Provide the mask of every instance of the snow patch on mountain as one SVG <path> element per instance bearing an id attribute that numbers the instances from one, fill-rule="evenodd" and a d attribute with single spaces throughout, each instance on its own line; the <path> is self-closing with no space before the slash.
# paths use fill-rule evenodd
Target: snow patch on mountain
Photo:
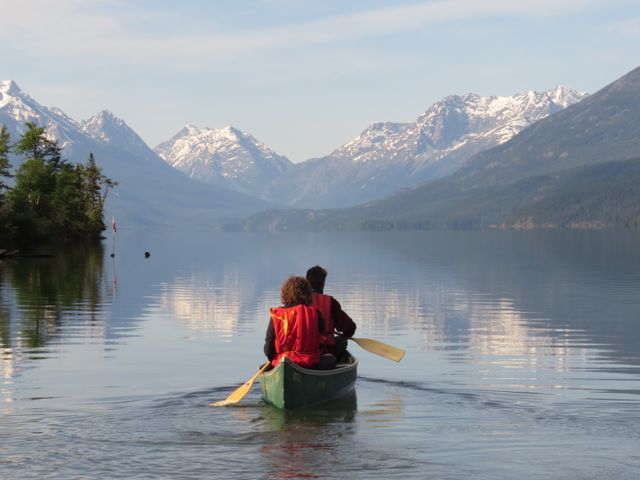
<path id="1" fill-rule="evenodd" d="M 411 159 L 427 163 L 435 155 L 451 150 L 456 150 L 466 143 L 483 141 L 482 148 L 488 148 L 507 141 L 524 128 L 584 98 L 586 94 L 578 92 L 567 87 L 560 86 L 548 91 L 540 92 L 529 91 L 522 94 L 506 97 L 495 96 L 485 97 L 474 94 L 449 96 L 433 105 L 413 123 L 375 123 L 361 133 L 359 137 L 334 151 L 330 156 L 358 163 L 371 162 L 382 162 L 386 163 Z"/>
<path id="2" fill-rule="evenodd" d="M 156 156 L 141 138 L 127 125 L 125 121 L 108 110 L 103 110 L 89 119 L 80 123 L 80 128 L 94 139 L 103 144 L 113 146 L 144 157 L 154 157 Z"/>
<path id="3" fill-rule="evenodd" d="M 245 193 L 256 194 L 262 190 L 263 186 L 292 168 L 293 164 L 285 157 L 277 154 L 252 136 L 231 126 L 218 129 L 210 128 L 201 128 L 191 125 L 187 125 L 171 139 L 158 145 L 154 150 L 166 162 L 194 179 L 207 183 L 226 186 Z"/>
<path id="4" fill-rule="evenodd" d="M 0 81 L 0 125 L 6 126 L 13 143 L 26 131 L 26 122 L 33 122 L 46 129 L 47 135 L 56 139 L 63 150 L 63 157 L 72 162 L 85 162 L 90 152 L 94 154 L 97 162 L 106 175 L 118 183 L 117 188 L 109 194 L 105 214 L 106 218 L 117 217 L 121 225 L 214 225 L 233 216 L 252 213 L 265 206 L 264 202 L 243 194 L 193 181 L 169 165 L 151 150 L 125 122 L 108 111 L 102 111 L 87 121 L 79 122 L 75 121 L 58 108 L 48 108 L 40 104 L 26 94 L 12 80 Z M 11 163 L 17 169 L 23 160 L 23 156 L 13 156 Z"/>
<path id="5" fill-rule="evenodd" d="M 297 165 L 292 175 L 268 187 L 273 195 L 284 190 L 288 203 L 303 207 L 344 207 L 377 199 L 401 189 L 451 174 L 473 155 L 506 142 L 530 125 L 583 99 L 587 95 L 564 86 L 559 86 L 544 92 L 531 91 L 511 96 L 498 96 L 484 97 L 476 94 L 452 95 L 434 104 L 413 122 L 405 123 L 384 122 L 372 124 L 355 139 L 340 147 L 326 157 L 310 160 Z M 290 186 L 286 191 L 282 188 L 285 184 Z"/>
<path id="6" fill-rule="evenodd" d="M 16 139 L 26 131 L 26 123 L 31 122 L 45 128 L 47 136 L 57 140 L 65 155 L 71 154 L 74 144 L 87 139 L 79 130 L 79 123 L 68 116 L 58 108 L 54 107 L 48 108 L 41 105 L 20 89 L 16 82 L 12 80 L 0 81 L 0 125 L 6 125 L 12 138 Z"/>

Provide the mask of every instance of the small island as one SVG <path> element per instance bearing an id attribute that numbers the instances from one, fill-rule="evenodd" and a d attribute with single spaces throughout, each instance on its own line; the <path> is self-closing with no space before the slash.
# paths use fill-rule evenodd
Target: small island
<path id="1" fill-rule="evenodd" d="M 62 150 L 57 141 L 49 138 L 44 128 L 28 121 L 24 134 L 12 145 L 6 126 L 0 127 L 0 236 L 15 246 L 42 239 L 98 239 L 105 228 L 103 209 L 109 190 L 118 184 L 106 176 L 97 165 L 93 153 L 89 153 L 86 164 L 72 164 L 62 158 Z M 12 172 L 9 153 L 24 157 L 24 161 Z M 8 248 L 5 252 L 16 251 Z"/>

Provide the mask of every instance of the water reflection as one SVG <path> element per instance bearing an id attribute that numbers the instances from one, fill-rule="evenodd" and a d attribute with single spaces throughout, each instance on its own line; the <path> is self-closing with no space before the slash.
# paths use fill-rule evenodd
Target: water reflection
<path id="1" fill-rule="evenodd" d="M 355 390 L 342 398 L 314 407 L 288 411 L 277 409 L 269 405 L 262 406 L 262 428 L 272 432 L 272 441 L 262 446 L 260 450 L 270 477 L 280 479 L 324 477 L 327 465 L 335 464 L 335 458 L 346 455 L 339 446 L 349 443 L 355 432 L 355 421 L 358 409 L 356 393 Z"/>
<path id="2" fill-rule="evenodd" d="M 244 331 L 261 331 L 268 307 L 278 302 L 277 287 L 287 274 L 304 272 L 307 266 L 318 262 L 328 267 L 330 274 L 327 291 L 337 295 L 343 306 L 357 322 L 359 336 L 392 339 L 402 337 L 402 341 L 422 351 L 446 352 L 449 361 L 486 367 L 561 372 L 607 367 L 598 358 L 611 358 L 610 369 L 640 366 L 640 358 L 635 347 L 640 331 L 640 322 L 635 321 L 639 307 L 636 293 L 640 290 L 640 256 L 634 233 L 552 232 L 426 232 L 406 233 L 288 235 L 268 237 L 215 237 L 215 243 L 226 255 L 223 262 L 214 256 L 198 270 L 162 283 L 161 303 L 194 332 L 215 332 L 229 339 Z M 265 256 L 283 261 L 281 267 L 265 260 Z"/>
<path id="3" fill-rule="evenodd" d="M 191 330 L 202 332 L 215 332 L 223 336 L 231 337 L 237 329 L 240 318 L 246 317 L 245 306 L 252 304 L 255 297 L 255 287 L 252 282 L 247 279 L 241 279 L 237 272 L 225 272 L 220 280 L 214 278 L 193 276 L 189 278 L 179 278 L 170 284 L 165 284 L 161 286 L 160 302 L 163 307 L 187 326 Z"/>
<path id="4" fill-rule="evenodd" d="M 369 406 L 366 410 L 361 413 L 365 424 L 371 428 L 376 429 L 381 429 L 392 428 L 404 419 L 405 410 L 404 399 L 401 395 L 393 395 L 392 397 L 384 399 Z"/>
<path id="5" fill-rule="evenodd" d="M 388 338 L 404 331 L 414 338 L 421 349 L 454 351 L 453 358 L 538 369 L 552 368 L 559 371 L 584 367 L 590 352 L 607 357 L 627 370 L 629 365 L 640 366 L 637 344 L 640 333 L 640 311 L 637 293 L 640 289 L 640 234 L 629 232 L 435 232 L 361 236 L 362 248 L 377 260 L 358 276 L 342 275 L 338 289 L 343 305 L 364 321 L 361 331 L 376 332 Z"/>
<path id="6" fill-rule="evenodd" d="M 102 244 L 85 245 L 59 251 L 54 259 L 19 259 L 0 262 L 0 339 L 3 379 L 14 377 L 17 363 L 48 357 L 51 345 L 87 338 L 106 345 L 120 335 L 137 331 L 160 310 L 195 337 L 203 333 L 230 342 L 247 342 L 236 350 L 259 351 L 269 307 L 278 303 L 278 288 L 286 275 L 303 273 L 310 264 L 321 263 L 330 270 L 327 292 L 336 295 L 347 312 L 358 322 L 358 336 L 384 339 L 419 352 L 438 352 L 450 363 L 471 365 L 487 378 L 500 368 L 507 383 L 505 370 L 519 369 L 525 372 L 607 371 L 640 373 L 640 356 L 636 348 L 640 332 L 638 292 L 640 288 L 640 249 L 636 249 L 638 235 L 564 232 L 421 232 L 417 233 L 249 235 L 223 234 L 157 234 L 123 238 L 116 259 L 105 259 Z M 527 388 L 535 386 L 539 376 L 532 376 Z M 141 255 L 148 249 L 154 252 L 149 260 Z"/>
<path id="7" fill-rule="evenodd" d="M 63 337 L 104 338 L 104 306 L 109 294 L 104 288 L 105 278 L 103 263 L 104 250 L 101 242 L 88 242 L 70 246 L 51 246 L 57 253 L 53 258 L 20 257 L 0 260 L 0 349 L 3 381 L 2 396 L 4 401 L 11 401 L 13 379 L 30 361 L 45 358 L 49 344 L 67 340 Z"/>
<path id="8" fill-rule="evenodd" d="M 3 471 L 11 477 L 47 475 L 53 464 L 64 478 L 85 475 L 100 464 L 106 478 L 144 477 L 160 471 L 166 477 L 224 476 L 241 464 L 246 478 L 348 477 L 423 478 L 426 471 L 438 478 L 505 478 L 584 475 L 599 471 L 637 472 L 640 313 L 640 236 L 581 233 L 447 232 L 280 235 L 125 233 L 119 238 L 118 257 L 104 259 L 102 248 L 62 252 L 54 259 L 17 259 L 0 261 L 0 402 L 1 414 L 0 437 L 10 438 Z M 361 352 L 358 398 L 347 406 L 284 412 L 262 404 L 255 390 L 237 407 L 212 412 L 206 404 L 239 385 L 259 365 L 268 307 L 277 303 L 281 280 L 318 262 L 330 271 L 327 293 L 334 293 L 358 324 L 358 336 L 374 338 L 408 349 L 400 365 Z"/>

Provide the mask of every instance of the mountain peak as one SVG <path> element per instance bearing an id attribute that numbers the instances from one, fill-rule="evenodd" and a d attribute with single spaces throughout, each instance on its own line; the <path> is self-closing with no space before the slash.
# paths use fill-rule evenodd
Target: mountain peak
<path id="1" fill-rule="evenodd" d="M 110 111 L 105 109 L 96 114 L 88 120 L 81 123 L 81 129 L 92 137 L 105 143 L 115 144 L 145 152 L 149 150 L 143 140 L 126 124 L 124 120 L 114 114 Z"/>
<path id="2" fill-rule="evenodd" d="M 0 107 L 8 104 L 31 105 L 35 103 L 27 94 L 22 91 L 15 81 L 11 80 L 0 81 Z"/>
<path id="3" fill-rule="evenodd" d="M 112 120 L 118 120 L 122 121 L 121 119 L 114 114 L 110 110 L 106 109 L 104 109 L 94 116 L 101 118 L 104 118 Z"/>
<path id="4" fill-rule="evenodd" d="M 4 80 L 0 82 L 0 93 L 1 93 L 13 96 L 19 96 L 24 95 L 22 91 L 14 80 Z"/>
<path id="5" fill-rule="evenodd" d="M 581 92 L 564 85 L 558 85 L 556 87 L 546 91 L 546 93 L 551 101 L 560 106 L 564 108 L 572 104 L 577 102 L 588 95 L 584 92 Z"/>
<path id="6" fill-rule="evenodd" d="M 167 142 L 173 142 L 179 139 L 187 137 L 201 137 L 205 139 L 226 139 L 230 141 L 236 142 L 243 138 L 249 137 L 251 136 L 230 125 L 225 126 L 221 128 L 199 127 L 191 124 L 187 124 L 175 135 Z"/>
<path id="7" fill-rule="evenodd" d="M 108 126 L 119 128 L 129 129 L 123 119 L 119 117 L 114 114 L 109 110 L 105 109 L 96 114 L 83 124 L 87 125 L 92 124 L 97 126 L 98 124 L 103 129 Z"/>
<path id="8" fill-rule="evenodd" d="M 129 129 L 125 122 L 108 110 L 103 110 L 93 116 L 88 120 L 82 122 L 82 129 L 94 136 L 103 137 L 107 133 L 106 130 L 115 129 Z"/>
<path id="9" fill-rule="evenodd" d="M 154 151 L 169 164 L 193 178 L 203 182 L 227 187 L 242 192 L 253 194 L 271 180 L 293 166 L 287 158 L 277 154 L 249 134 L 245 133 L 230 125 L 219 128 L 203 128 L 187 125 L 177 134 L 169 140 L 158 145 Z"/>

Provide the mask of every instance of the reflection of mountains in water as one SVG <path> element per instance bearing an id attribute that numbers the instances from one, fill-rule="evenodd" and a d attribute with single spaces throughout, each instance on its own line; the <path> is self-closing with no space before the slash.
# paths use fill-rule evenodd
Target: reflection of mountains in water
<path id="1" fill-rule="evenodd" d="M 480 357 L 518 356 L 525 363 L 545 359 L 554 370 L 563 370 L 585 361 L 586 354 L 596 348 L 618 364 L 640 365 L 636 346 L 640 331 L 637 323 L 640 252 L 636 247 L 638 236 L 631 233 L 579 232 L 441 232 L 322 234 L 145 233 L 119 232 L 116 259 L 104 255 L 104 247 L 61 249 L 55 259 L 7 261 L 0 265 L 0 340 L 6 352 L 42 348 L 52 341 L 77 336 L 102 339 L 106 346 L 138 329 L 152 307 L 165 309 L 194 331 L 214 331 L 229 336 L 248 330 L 261 335 L 268 319 L 268 308 L 278 303 L 278 291 L 283 279 L 292 274 L 303 274 L 309 266 L 319 263 L 329 270 L 327 293 L 334 294 L 358 324 L 358 335 L 392 339 L 393 334 L 410 332 L 424 348 L 445 348 Z M 142 254 L 148 250 L 153 253 L 148 260 Z"/>
<path id="2" fill-rule="evenodd" d="M 420 234 L 375 234 L 368 237 L 372 248 L 398 257 L 407 264 L 403 271 L 407 284 L 422 285 L 416 288 L 414 300 L 405 302 L 416 315 L 406 320 L 416 332 L 425 332 L 431 339 L 449 344 L 467 345 L 479 353 L 509 353 L 526 352 L 528 348 L 551 348 L 559 366 L 566 362 L 566 356 L 582 357 L 588 349 L 596 348 L 620 365 L 640 365 L 637 342 L 640 337 L 640 324 L 636 321 L 639 309 L 637 295 L 640 285 L 640 251 L 637 247 L 640 235 L 632 232 L 518 232 L 491 231 L 487 232 L 428 232 Z M 401 324 L 405 319 L 398 319 L 389 326 Z"/>
<path id="3" fill-rule="evenodd" d="M 402 286 L 368 285 L 355 284 L 351 290 L 341 298 L 343 305 L 348 305 L 348 311 L 355 318 L 367 318 L 369 322 L 360 322 L 358 335 L 389 338 L 395 333 L 409 331 L 420 347 L 426 349 L 467 352 L 463 355 L 457 354 L 452 360 L 461 359 L 465 361 L 472 355 L 474 364 L 481 364 L 491 357 L 491 364 L 540 368 L 545 367 L 560 372 L 585 363 L 586 348 L 571 348 L 574 338 L 559 338 L 560 331 L 555 329 L 556 336 L 547 328 L 530 324 L 530 319 L 517 308 L 513 300 L 505 297 L 493 297 L 461 288 L 457 278 L 437 270 L 430 273 L 420 272 L 430 278 L 425 284 L 408 280 Z M 572 334 L 568 329 L 564 329 L 567 335 Z"/>
<path id="4" fill-rule="evenodd" d="M 188 239 L 189 244 L 168 242 L 155 258 L 162 257 L 162 268 L 149 273 L 155 281 L 137 278 L 136 283 L 153 290 L 153 281 L 161 283 L 161 303 L 194 330 L 220 332 L 231 335 L 241 330 L 261 330 L 270 306 L 277 303 L 278 287 L 287 275 L 303 273 L 310 264 L 319 263 L 330 270 L 326 292 L 336 294 L 346 311 L 357 321 L 359 335 L 390 338 L 396 332 L 410 331 L 425 348 L 459 349 L 476 360 L 492 356 L 497 363 L 501 357 L 519 357 L 525 366 L 547 368 L 560 371 L 586 364 L 588 353 L 596 346 L 620 362 L 640 365 L 635 349 L 636 331 L 631 324 L 638 306 L 631 296 L 640 281 L 634 271 L 640 260 L 633 235 L 598 232 L 495 232 L 450 232 L 256 235 L 238 234 L 197 235 Z M 190 270 L 188 276 L 180 272 L 186 264 Z M 546 365 L 534 364 L 544 359 Z"/>
<path id="5" fill-rule="evenodd" d="M 254 280 L 247 278 L 241 278 L 237 271 L 224 271 L 220 279 L 216 278 L 218 272 L 212 272 L 211 276 L 199 276 L 195 274 L 188 278 L 182 276 L 169 284 L 162 285 L 160 304 L 175 317 L 181 320 L 189 329 L 202 332 L 212 332 L 229 337 L 237 332 L 239 319 L 250 317 L 255 311 L 253 304 L 256 294 Z"/>

